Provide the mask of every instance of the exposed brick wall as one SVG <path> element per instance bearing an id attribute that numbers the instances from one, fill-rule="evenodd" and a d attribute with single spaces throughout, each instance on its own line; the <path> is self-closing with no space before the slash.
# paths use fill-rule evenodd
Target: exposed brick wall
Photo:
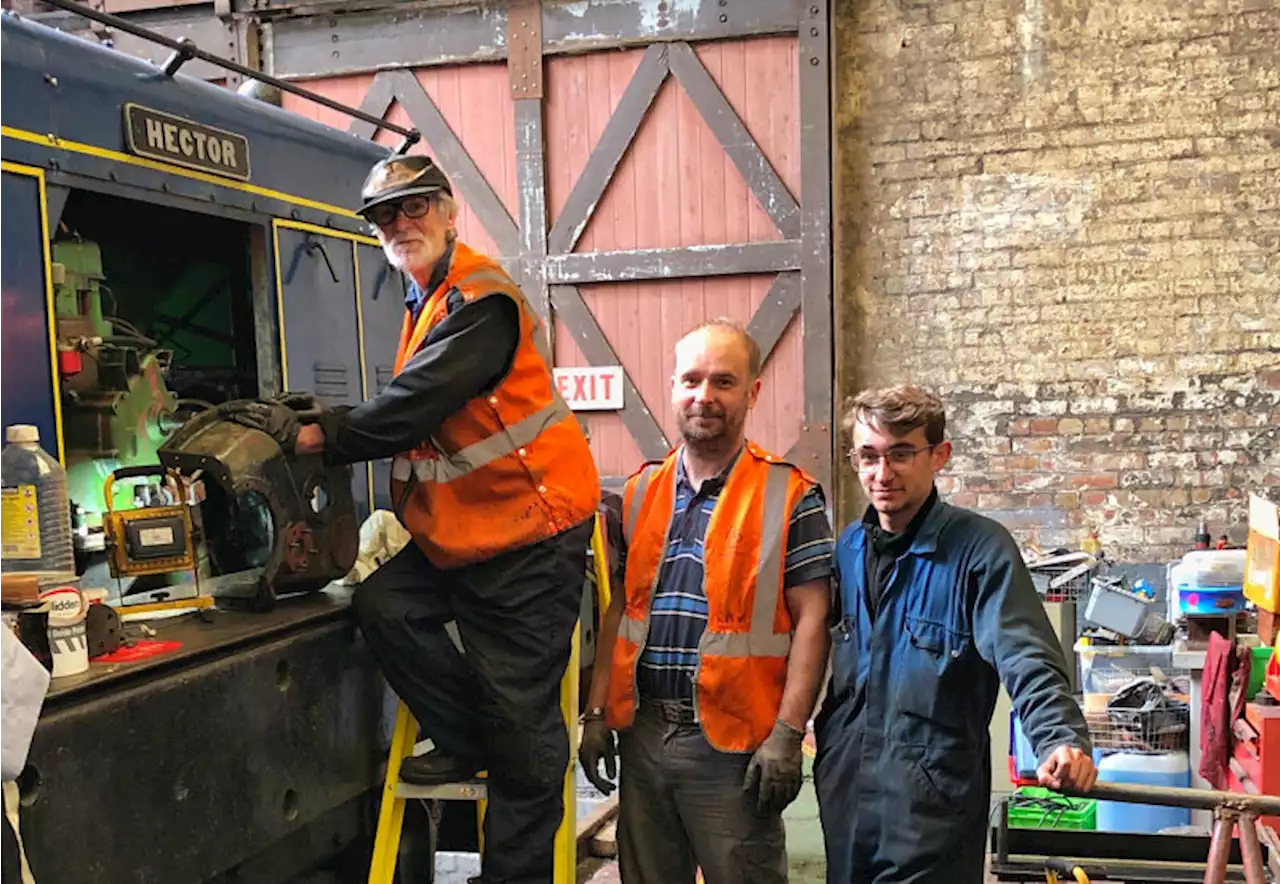
<path id="1" fill-rule="evenodd" d="M 995 515 L 1021 535 L 1047 544 L 1078 543 L 1092 526 L 1113 555 L 1138 562 L 1160 561 L 1185 552 L 1199 518 L 1243 541 L 1245 495 L 1250 487 L 1280 491 L 1280 0 L 1119 0 L 1112 4 L 1075 0 L 837 0 L 836 8 L 836 240 L 841 391 L 906 380 L 932 385 L 949 401 L 957 455 L 943 483 L 952 500 Z M 860 505 L 847 466 L 839 490 L 844 520 Z"/>

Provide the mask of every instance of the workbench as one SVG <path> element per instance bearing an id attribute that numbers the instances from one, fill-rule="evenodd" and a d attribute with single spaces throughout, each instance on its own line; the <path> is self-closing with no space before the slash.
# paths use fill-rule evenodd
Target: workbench
<path id="1" fill-rule="evenodd" d="M 280 882 L 330 856 L 362 835 L 387 746 L 386 690 L 350 616 L 348 589 L 333 586 L 322 592 L 281 600 L 274 611 L 259 613 L 219 610 L 210 623 L 194 615 L 150 622 L 159 640 L 181 641 L 181 649 L 132 663 L 92 663 L 88 672 L 52 681 L 23 775 L 22 831 L 33 873 L 41 884 L 88 881 L 139 884 L 196 884 L 228 876 L 240 881 Z"/>

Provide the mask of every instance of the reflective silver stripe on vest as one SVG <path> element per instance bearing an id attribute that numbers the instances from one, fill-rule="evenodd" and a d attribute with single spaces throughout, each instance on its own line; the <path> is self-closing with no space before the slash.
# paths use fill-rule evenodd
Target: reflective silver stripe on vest
<path id="1" fill-rule="evenodd" d="M 647 621 L 635 620 L 625 615 L 620 622 L 618 630 L 618 637 L 642 647 L 647 637 Z"/>
<path id="2" fill-rule="evenodd" d="M 642 506 L 649 489 L 650 481 L 661 464 L 650 464 L 645 467 L 637 479 L 631 502 L 624 514 L 624 536 L 628 545 L 632 544 Z M 649 603 L 644 620 L 637 620 L 624 615 L 619 626 L 619 635 L 622 639 L 642 646 L 647 638 L 649 610 L 651 609 L 663 563 L 660 558 L 650 588 Z M 674 487 L 672 512 L 669 514 L 667 527 L 663 535 L 665 552 L 665 538 L 669 535 L 671 522 L 674 517 Z M 674 484 L 676 471 L 672 470 Z M 635 663 L 638 665 L 639 654 Z"/>
<path id="3" fill-rule="evenodd" d="M 791 468 L 784 464 L 771 464 L 766 481 L 760 554 L 751 621 L 748 633 L 733 633 L 705 632 L 699 646 L 701 654 L 731 657 L 787 657 L 791 641 L 790 633 L 776 634 L 773 625 L 782 585 L 782 567 L 785 541 L 790 515 L 786 510 L 786 495 Z"/>
<path id="4" fill-rule="evenodd" d="M 630 505 L 624 516 L 624 537 L 630 546 L 634 538 L 635 528 L 653 472 L 657 469 L 658 465 L 651 464 L 644 467 L 637 480 Z"/>
<path id="5" fill-rule="evenodd" d="M 407 458 L 401 455 L 397 455 L 393 460 L 391 476 L 393 480 L 401 482 L 407 481 L 413 471 L 412 462 Z"/>
<path id="6" fill-rule="evenodd" d="M 463 477 L 532 443 L 546 429 L 573 415 L 564 402 L 557 397 L 549 404 L 514 424 L 453 454 L 404 461 L 410 465 L 419 482 L 447 483 Z M 393 464 L 393 477 L 397 477 L 398 462 L 403 459 L 398 458 Z"/>
<path id="7" fill-rule="evenodd" d="M 572 416 L 572 412 L 557 391 L 554 383 L 550 383 L 552 402 L 510 426 L 453 454 L 413 459 L 398 455 L 392 463 L 392 479 L 406 482 L 412 472 L 419 482 L 445 483 L 459 479 L 531 444 L 546 429 Z M 474 272 L 460 280 L 456 285 L 494 285 L 494 294 L 501 293 L 513 299 L 520 311 L 527 312 L 531 307 L 514 281 L 502 271 L 485 269 Z M 550 363 L 545 335 L 538 335 L 535 328 L 534 343 L 550 374 Z M 435 443 L 437 451 L 442 447 Z"/>

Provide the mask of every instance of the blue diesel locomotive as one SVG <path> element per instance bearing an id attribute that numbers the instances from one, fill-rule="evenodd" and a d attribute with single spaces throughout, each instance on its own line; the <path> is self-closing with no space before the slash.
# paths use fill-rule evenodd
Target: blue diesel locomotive
<path id="1" fill-rule="evenodd" d="M 118 582 L 105 579 L 104 480 L 117 473 L 144 475 L 175 431 L 220 402 L 306 388 L 331 404 L 358 403 L 387 381 L 403 310 L 403 284 L 351 208 L 364 175 L 389 149 L 180 72 L 191 48 L 177 45 L 170 61 L 157 66 L 7 12 L 0 15 L 3 158 L 3 318 L 2 425 L 36 424 L 44 446 L 67 466 L 83 589 Z M 147 635 L 125 622 L 124 643 L 139 652 L 151 637 L 167 643 L 167 652 L 119 661 L 52 682 L 21 781 L 23 838 L 36 881 L 164 882 L 283 879 L 357 843 L 367 832 L 384 754 L 384 686 L 348 617 L 347 597 L 332 588 L 291 597 L 263 613 L 221 609 L 210 623 L 191 616 L 156 622 Z M 344 469 L 356 520 L 386 503 L 383 464 Z M 178 593 L 177 578 L 151 575 L 115 591 L 114 603 Z M 107 485 L 116 507 L 146 506 L 153 489 L 144 480 Z"/>

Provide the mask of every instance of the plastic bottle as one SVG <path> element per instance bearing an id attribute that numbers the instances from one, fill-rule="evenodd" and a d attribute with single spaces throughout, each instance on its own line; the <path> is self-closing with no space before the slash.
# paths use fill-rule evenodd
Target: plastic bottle
<path id="1" fill-rule="evenodd" d="M 1082 545 L 1082 550 L 1092 556 L 1096 558 L 1101 551 L 1101 544 L 1097 536 L 1097 532 L 1092 529 Z"/>
<path id="2" fill-rule="evenodd" d="M 1197 550 L 1205 550 L 1209 549 L 1210 543 L 1210 537 L 1207 525 L 1205 521 L 1201 520 L 1198 524 L 1193 541 L 1194 548 Z"/>
<path id="3" fill-rule="evenodd" d="M 30 425 L 11 425 L 6 430 L 6 445 L 0 455 L 0 480 L 3 510 L 0 521 L 0 568 L 5 572 L 34 572 L 53 580 L 74 580 L 76 576 L 66 472 L 57 460 L 41 448 L 38 428 Z"/>

